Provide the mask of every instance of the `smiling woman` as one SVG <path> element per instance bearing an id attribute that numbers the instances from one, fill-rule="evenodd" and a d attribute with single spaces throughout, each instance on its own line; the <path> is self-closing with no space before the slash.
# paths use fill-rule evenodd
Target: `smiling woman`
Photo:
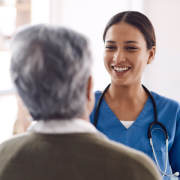
<path id="1" fill-rule="evenodd" d="M 97 129 L 104 133 L 111 139 L 143 152 L 150 156 L 155 162 L 155 158 L 148 139 L 148 128 L 151 123 L 154 122 L 154 109 L 152 100 L 141 84 L 142 75 L 147 65 L 151 63 L 155 57 L 156 43 L 156 39 L 154 29 L 151 23 L 147 17 L 139 12 L 131 11 L 127 11 L 118 14 L 112 17 L 106 26 L 104 31 L 103 38 L 105 47 L 104 50 L 104 65 L 111 78 L 111 84 L 105 93 L 103 98 L 101 91 L 95 91 L 96 100 L 95 107 L 90 117 L 92 123 L 96 124 Z M 157 107 L 157 115 L 158 122 L 162 123 L 167 130 L 169 137 L 167 163 L 167 170 L 166 167 L 166 147 L 164 135 L 161 130 L 159 131 L 154 131 L 154 128 L 161 128 L 157 126 L 152 128 L 153 135 L 152 137 L 157 158 L 160 167 L 163 173 L 170 175 L 171 173 L 171 166 L 173 173 L 180 172 L 180 140 L 179 142 L 180 134 L 180 107 L 179 103 L 167 98 L 161 96 L 151 91 L 152 95 Z M 101 105 L 100 105 L 97 124 L 94 122 L 97 105 L 102 97 Z M 164 176 L 163 180 L 168 180 L 171 178 Z"/>
<path id="2" fill-rule="evenodd" d="M 105 40 L 104 62 L 105 66 L 111 77 L 115 83 L 116 84 L 123 85 L 127 85 L 131 83 L 135 85 L 140 84 L 142 74 L 145 68 L 147 63 L 150 63 L 150 60 L 154 58 L 155 50 L 155 46 L 151 46 L 151 48 L 147 49 L 146 42 L 146 41 L 143 35 L 139 29 L 125 22 L 121 22 L 110 27 L 106 33 Z M 123 76 L 120 79 L 119 76 Z"/>

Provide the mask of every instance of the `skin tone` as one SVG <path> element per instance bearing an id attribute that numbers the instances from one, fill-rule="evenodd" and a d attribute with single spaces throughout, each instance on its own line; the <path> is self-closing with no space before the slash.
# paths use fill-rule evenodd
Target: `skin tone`
<path id="1" fill-rule="evenodd" d="M 87 92 L 86 94 L 87 100 L 84 106 L 84 112 L 83 116 L 79 117 L 82 119 L 87 120 L 85 121 L 90 121 L 89 117 L 94 107 L 95 100 L 95 96 L 93 90 L 93 81 L 92 77 L 89 77 L 88 82 L 87 88 Z"/>
<path id="2" fill-rule="evenodd" d="M 146 65 L 151 63 L 153 61 L 155 54 L 155 45 L 148 51 L 147 46 L 145 39 L 143 35 L 139 29 L 131 25 L 124 22 L 120 22 L 120 23 L 113 25 L 108 29 L 105 40 L 104 59 L 104 64 L 106 69 L 111 77 L 111 85 L 104 97 L 107 103 L 119 120 L 130 121 L 134 121 L 138 116 L 142 110 L 148 98 L 148 95 L 142 87 L 141 82 L 142 75 L 145 69 Z M 115 71 L 119 68 L 127 70 L 123 72 Z"/>

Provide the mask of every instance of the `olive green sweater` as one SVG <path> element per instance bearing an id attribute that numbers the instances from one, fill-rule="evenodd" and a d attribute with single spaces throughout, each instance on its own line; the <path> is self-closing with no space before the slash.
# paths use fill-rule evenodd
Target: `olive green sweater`
<path id="1" fill-rule="evenodd" d="M 53 135 L 47 134 L 29 133 L 25 133 L 1 144 L 0 147 L 0 180 L 122 180 L 161 180 L 158 172 L 152 161 L 146 156 L 136 151 L 114 142 L 107 140 L 96 134 L 84 133 L 62 134 L 57 134 Z"/>

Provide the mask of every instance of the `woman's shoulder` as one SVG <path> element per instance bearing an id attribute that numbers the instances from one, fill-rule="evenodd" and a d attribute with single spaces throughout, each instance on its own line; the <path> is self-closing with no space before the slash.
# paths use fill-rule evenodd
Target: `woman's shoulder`
<path id="1" fill-rule="evenodd" d="M 157 105 L 171 108 L 175 108 L 179 110 L 180 108 L 180 103 L 179 102 L 175 100 L 164 96 L 151 91 L 152 96 L 153 94 L 153 98 L 154 98 Z"/>
<path id="2" fill-rule="evenodd" d="M 97 106 L 99 100 L 102 94 L 103 93 L 99 90 L 94 92 L 95 96 L 95 101 L 94 108 L 90 116 L 90 120 L 92 124 L 93 122 L 95 113 Z"/>
<path id="3" fill-rule="evenodd" d="M 102 91 L 99 90 L 94 92 L 95 94 L 95 98 L 97 102 L 102 94 Z"/>
<path id="4" fill-rule="evenodd" d="M 151 92 L 151 93 L 155 99 L 159 100 L 163 101 L 161 100 L 168 102 L 176 104 L 179 104 L 179 102 L 173 99 L 167 97 L 159 94 L 152 91 Z"/>
<path id="5" fill-rule="evenodd" d="M 98 96 L 102 94 L 102 91 L 98 90 L 96 91 L 95 92 L 95 96 Z"/>

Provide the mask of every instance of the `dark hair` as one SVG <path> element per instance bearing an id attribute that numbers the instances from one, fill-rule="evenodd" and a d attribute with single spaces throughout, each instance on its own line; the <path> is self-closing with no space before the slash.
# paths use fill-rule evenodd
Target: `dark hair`
<path id="1" fill-rule="evenodd" d="M 103 39 L 104 43 L 105 41 L 106 34 L 108 30 L 112 25 L 122 22 L 122 21 L 127 23 L 139 29 L 142 33 L 143 34 L 147 44 L 147 49 L 149 50 L 153 47 L 151 46 L 156 46 L 156 41 L 155 32 L 152 24 L 148 18 L 146 16 L 139 12 L 135 11 L 125 11 L 120 13 L 119 13 L 115 15 L 110 19 L 105 28 L 103 35 Z"/>

